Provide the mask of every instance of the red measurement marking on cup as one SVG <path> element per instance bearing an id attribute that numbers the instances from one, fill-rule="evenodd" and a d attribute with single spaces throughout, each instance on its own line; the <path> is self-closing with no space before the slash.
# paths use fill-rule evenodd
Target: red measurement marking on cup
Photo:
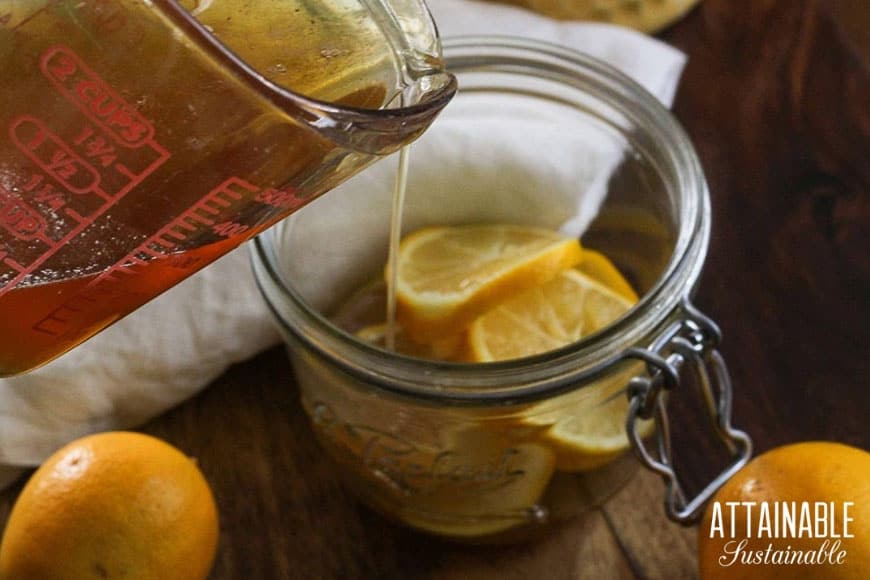
<path id="1" fill-rule="evenodd" d="M 58 182 L 65 189 L 76 194 L 92 192 L 108 200 L 108 196 L 99 188 L 100 176 L 97 170 L 78 155 L 37 118 L 27 115 L 14 119 L 10 125 L 9 134 L 12 142 L 43 171 Z"/>
<path id="2" fill-rule="evenodd" d="M 295 188 L 278 189 L 269 187 L 262 190 L 255 198 L 258 202 L 287 210 L 293 210 L 298 208 L 305 204 L 309 200 L 299 196 Z"/>
<path id="3" fill-rule="evenodd" d="M 233 177 L 225 181 L 92 281 L 80 292 L 33 325 L 33 330 L 50 335 L 60 335 L 77 316 L 96 305 L 117 295 L 116 283 L 142 273 L 157 260 L 171 258 L 178 261 L 177 265 L 192 272 L 205 264 L 202 258 L 185 258 L 184 250 L 194 249 L 189 243 L 204 234 L 229 239 L 236 237 L 243 237 L 249 226 L 232 221 L 261 189 L 237 177 Z"/>
<path id="4" fill-rule="evenodd" d="M 226 220 L 237 214 L 241 206 L 245 205 L 258 190 L 258 188 L 234 176 L 220 185 L 147 240 L 136 249 L 95 279 L 88 287 L 93 287 L 121 276 L 130 276 L 138 273 L 140 267 L 155 259 L 164 258 L 185 249 L 185 242 L 202 234 L 204 230 L 226 238 L 243 234 L 249 227 Z M 235 226 L 230 236 L 215 230 L 227 227 L 227 223 Z"/>
<path id="5" fill-rule="evenodd" d="M 77 106 L 83 113 L 121 145 L 133 148 L 140 147 L 154 138 L 154 127 L 120 96 L 92 70 L 68 47 L 58 46 L 47 50 L 40 59 L 40 68 L 60 93 Z"/>
<path id="6" fill-rule="evenodd" d="M 57 120 L 26 113 L 11 117 L 7 128 L 11 143 L 21 152 L 23 159 L 9 159 L 0 170 L 5 185 L 3 206 L 8 212 L 0 223 L 0 295 L 12 289 L 70 241 L 104 214 L 168 160 L 172 154 L 155 140 L 153 124 L 122 98 L 70 49 L 55 45 L 40 56 L 40 68 L 53 87 L 76 108 L 58 112 L 62 123 L 56 127 Z M 16 238 L 3 243 L 4 231 Z M 34 243 L 15 243 L 27 239 Z"/>
<path id="7" fill-rule="evenodd" d="M 0 183 L 0 227 L 18 240 L 25 242 L 32 242 L 36 240 L 45 241 L 45 232 L 47 225 L 40 214 L 10 192 Z M 16 278 L 26 271 L 26 267 L 10 255 L 7 248 L 0 246 L 0 270 L 0 274 L 8 273 L 11 269 L 11 276 Z"/>
<path id="8" fill-rule="evenodd" d="M 23 241 L 31 241 L 35 239 L 44 239 L 47 224 L 39 212 L 32 208 L 20 199 L 13 195 L 0 184 L 0 226 L 16 238 Z"/>

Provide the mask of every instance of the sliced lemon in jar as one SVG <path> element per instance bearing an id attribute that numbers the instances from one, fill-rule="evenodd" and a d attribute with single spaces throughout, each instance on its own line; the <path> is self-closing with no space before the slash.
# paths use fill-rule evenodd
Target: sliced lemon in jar
<path id="1" fill-rule="evenodd" d="M 626 313 L 635 302 L 577 270 L 565 270 L 545 285 L 525 292 L 499 305 L 476 320 L 469 329 L 469 350 L 474 360 L 481 362 L 504 360 L 538 354 L 570 344 L 609 325 Z M 563 400 L 550 401 L 528 412 L 525 422 L 532 426 L 551 425 L 536 439 L 554 451 L 557 471 L 579 471 L 595 469 L 618 457 L 628 449 L 629 443 L 625 431 L 625 424 L 628 402 L 621 392 L 628 384 L 630 378 L 642 370 L 642 366 L 635 365 L 626 371 L 564 396 Z M 651 423 L 641 425 L 641 434 L 645 436 L 651 431 Z"/>
<path id="2" fill-rule="evenodd" d="M 643 366 L 637 363 L 627 370 L 582 389 L 573 402 L 567 400 L 565 405 L 538 418 L 530 417 L 527 422 L 538 425 L 545 416 L 552 426 L 540 436 L 539 441 L 545 444 L 555 453 L 557 470 L 564 472 L 586 471 L 596 469 L 620 457 L 631 446 L 625 431 L 629 402 L 624 390 L 631 378 L 642 372 Z M 642 438 L 652 434 L 654 426 L 652 421 L 643 420 L 639 423 L 638 432 Z M 589 401 L 597 399 L 594 403 Z"/>
<path id="3" fill-rule="evenodd" d="M 490 362 L 530 356 L 559 348 L 577 341 L 607 326 L 627 312 L 634 303 L 577 270 L 564 270 L 544 285 L 528 290 L 501 303 L 475 320 L 469 330 L 469 344 L 471 356 L 478 362 Z"/>
<path id="4" fill-rule="evenodd" d="M 633 304 L 638 301 L 638 296 L 634 290 L 611 260 L 600 252 L 584 247 L 582 260 L 576 268 L 581 272 L 612 290 Z"/>
<path id="5" fill-rule="evenodd" d="M 512 225 L 495 225 L 491 224 L 425 228 L 414 233 L 402 240 L 399 249 L 397 280 L 397 318 L 409 337 L 420 343 L 428 343 L 439 337 L 451 335 L 466 327 L 478 316 L 509 297 L 543 284 L 555 277 L 560 272 L 581 262 L 582 253 L 579 241 L 550 230 Z"/>
<path id="6" fill-rule="evenodd" d="M 546 517 L 539 504 L 554 473 L 555 457 L 553 452 L 544 445 L 537 443 L 510 444 L 500 437 L 496 431 L 487 430 L 483 425 L 454 433 L 449 451 L 442 452 L 435 457 L 427 475 L 429 487 L 421 486 L 417 494 L 407 497 L 399 517 L 411 525 L 435 534 L 468 538 L 494 535 L 535 522 L 537 517 Z"/>

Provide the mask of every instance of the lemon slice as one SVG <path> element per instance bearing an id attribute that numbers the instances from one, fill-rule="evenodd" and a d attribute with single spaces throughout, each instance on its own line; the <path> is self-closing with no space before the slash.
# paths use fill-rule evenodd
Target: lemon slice
<path id="1" fill-rule="evenodd" d="M 469 225 L 461 226 L 425 228 L 405 238 L 399 246 L 397 282 L 397 318 L 411 339 L 421 343 L 431 342 L 433 338 L 454 334 L 466 327 L 479 315 L 509 297 L 545 283 L 562 271 L 580 262 L 582 253 L 579 241 L 549 230 L 511 225 Z"/>
<path id="2" fill-rule="evenodd" d="M 379 424 L 372 416 L 366 424 L 339 424 L 319 433 L 321 442 L 340 466 L 352 473 L 351 484 L 380 510 L 416 528 L 440 535 L 471 538 L 492 535 L 522 526 L 532 521 L 554 473 L 555 454 L 547 445 L 536 441 L 517 440 L 507 434 L 502 425 L 476 424 L 437 424 L 437 440 L 424 437 L 418 430 L 425 429 L 426 412 L 408 411 L 400 425 L 384 406 Z"/>
<path id="3" fill-rule="evenodd" d="M 471 358 L 480 362 L 503 360 L 533 355 L 564 346 L 606 327 L 627 312 L 635 302 L 577 270 L 565 270 L 541 287 L 529 290 L 501 304 L 477 319 L 469 329 L 468 346 Z M 642 365 L 635 365 L 627 370 L 566 396 L 562 400 L 550 401 L 529 412 L 525 422 L 531 426 L 550 425 L 537 439 L 555 453 L 557 470 L 568 472 L 593 470 L 621 456 L 630 447 L 624 426 L 629 402 L 621 393 L 631 378 L 642 371 Z M 625 280 L 603 255 L 596 265 L 599 276 L 614 286 Z M 640 432 L 644 437 L 652 431 L 652 422 L 643 422 Z"/>
<path id="4" fill-rule="evenodd" d="M 598 407 L 574 417 L 564 418 L 553 426 L 542 441 L 547 441 L 556 455 L 556 468 L 560 471 L 566 472 L 587 471 L 599 468 L 615 460 L 628 450 L 630 444 L 625 429 L 625 425 L 629 403 L 626 396 L 622 395 Z M 639 427 L 640 436 L 645 438 L 653 432 L 654 424 L 652 420 L 642 420 Z"/>
<path id="5" fill-rule="evenodd" d="M 629 402 L 623 390 L 633 376 L 639 374 L 642 367 L 638 364 L 634 369 L 606 379 L 607 384 L 595 385 L 586 388 L 614 393 L 611 398 L 584 409 L 582 405 L 577 406 L 576 412 L 571 412 L 570 408 L 566 408 L 547 432 L 542 436 L 541 441 L 549 446 L 555 453 L 557 470 L 567 472 L 586 471 L 598 468 L 620 457 L 630 446 L 626 431 L 626 424 Z M 653 421 L 640 421 L 638 431 L 642 438 L 650 435 L 654 427 Z"/>
<path id="6" fill-rule="evenodd" d="M 408 501 L 399 516 L 412 526 L 440 535 L 471 538 L 496 534 L 530 523 L 554 473 L 555 455 L 547 446 L 537 443 L 506 444 L 496 433 L 483 427 L 477 427 L 456 434 L 450 451 L 438 454 L 432 465 L 430 486 Z"/>
<path id="7" fill-rule="evenodd" d="M 577 270 L 564 270 L 549 282 L 539 287 L 528 290 L 500 304 L 475 320 L 469 330 L 469 346 L 471 355 L 476 362 L 489 362 L 523 357 L 541 353 L 567 345 L 599 330 L 616 320 L 631 308 L 634 303 Z"/>
<path id="8" fill-rule="evenodd" d="M 631 302 L 633 304 L 638 301 L 638 296 L 632 287 L 627 281 L 609 258 L 597 251 L 584 247 L 582 260 L 577 267 L 578 270 L 604 285 Z"/>

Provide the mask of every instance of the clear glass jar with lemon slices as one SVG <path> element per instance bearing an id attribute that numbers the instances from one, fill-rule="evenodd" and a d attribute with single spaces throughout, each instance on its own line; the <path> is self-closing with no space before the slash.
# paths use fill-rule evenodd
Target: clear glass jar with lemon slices
<path id="1" fill-rule="evenodd" d="M 471 541 L 509 541 L 576 514 L 618 490 L 638 465 L 631 452 L 666 478 L 668 511 L 675 520 L 691 520 L 708 494 L 749 457 L 749 438 L 731 427 L 727 373 L 715 349 L 717 328 L 687 300 L 701 271 L 710 231 L 709 200 L 703 175 L 689 141 L 666 110 L 642 88 L 602 64 L 559 47 L 520 40 L 475 38 L 445 42 L 447 65 L 458 78 L 461 92 L 412 152 L 402 238 L 394 268 L 386 267 L 388 218 L 375 190 L 366 200 L 334 192 L 301 211 L 305 218 L 282 223 L 256 240 L 252 258 L 258 282 L 288 342 L 300 392 L 316 436 L 359 497 L 388 516 L 423 531 Z M 696 498 L 685 497 L 671 467 L 664 392 L 675 387 L 687 371 L 698 376 L 718 432 L 735 455 L 732 464 Z M 387 322 L 385 280 L 396 281 L 396 323 Z"/>

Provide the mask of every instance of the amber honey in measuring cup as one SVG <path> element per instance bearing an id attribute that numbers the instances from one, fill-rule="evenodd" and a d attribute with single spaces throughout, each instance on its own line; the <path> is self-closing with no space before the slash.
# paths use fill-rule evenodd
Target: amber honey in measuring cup
<path id="1" fill-rule="evenodd" d="M 338 206 L 356 192 L 340 189 L 258 237 L 253 247 L 254 273 L 287 341 L 302 402 L 315 435 L 352 490 L 368 504 L 396 521 L 432 534 L 474 542 L 515 541 L 544 530 L 605 500 L 624 485 L 642 462 L 667 478 L 667 514 L 677 521 L 691 522 L 712 490 L 748 459 L 749 438 L 729 426 L 730 383 L 716 349 L 717 327 L 691 306 L 689 297 L 701 271 L 710 229 L 709 197 L 701 167 L 686 136 L 658 100 L 606 65 L 562 47 L 512 38 L 459 38 L 445 41 L 445 62 L 459 80 L 460 91 L 433 127 L 410 150 L 402 228 L 410 236 L 449 230 L 466 236 L 427 254 L 435 281 L 453 277 L 481 254 L 506 256 L 512 243 L 474 245 L 484 238 L 467 235 L 488 227 L 501 231 L 565 232 L 578 215 L 577 205 L 599 195 L 600 203 L 580 230 L 581 255 L 601 255 L 636 293 L 610 321 L 562 344 L 524 356 L 488 362 L 462 343 L 485 313 L 470 326 L 458 316 L 443 326 L 418 324 L 409 344 L 387 348 L 371 330 L 385 320 L 384 265 L 388 257 L 390 179 L 367 205 L 387 209 L 381 219 L 360 207 L 353 212 Z M 688 397 L 690 384 L 674 385 L 693 371 L 700 374 L 716 429 L 736 458 L 724 473 L 694 498 L 684 494 L 673 474 L 663 392 L 670 388 L 672 397 Z M 580 303 L 593 294 L 589 282 L 560 296 L 564 304 Z M 542 328 L 529 324 L 504 342 L 523 344 Z M 505 308 L 526 322 L 505 295 L 490 312 Z M 584 261 L 563 269 L 571 279 L 583 272 Z M 563 320 L 543 309 L 545 325 L 557 326 Z M 618 291 L 612 277 L 597 295 Z M 377 189 L 365 173 L 366 190 Z M 547 163 L 558 154 L 558 168 Z"/>
<path id="2" fill-rule="evenodd" d="M 27 0 L 0 3 L 0 66 L 5 80 L 0 102 L 0 377 L 27 371 L 68 350 L 283 217 L 422 133 L 455 91 L 453 77 L 443 72 L 438 34 L 422 0 L 242 1 Z"/>

